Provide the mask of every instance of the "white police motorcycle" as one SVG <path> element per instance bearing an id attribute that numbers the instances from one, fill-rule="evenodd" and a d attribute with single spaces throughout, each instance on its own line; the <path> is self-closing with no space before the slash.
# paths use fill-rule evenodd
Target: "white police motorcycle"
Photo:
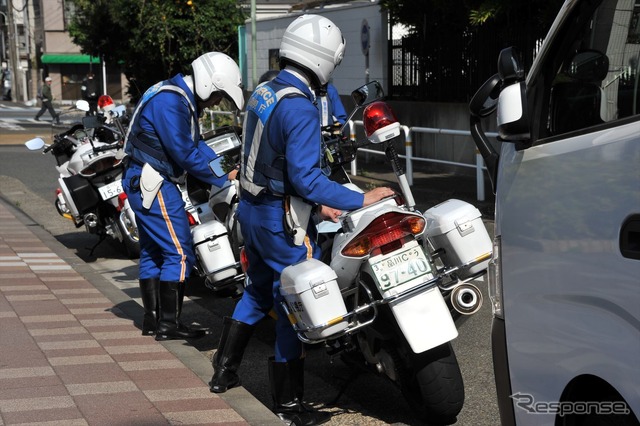
<path id="1" fill-rule="evenodd" d="M 56 209 L 61 216 L 72 221 L 76 227 L 85 226 L 86 231 L 99 237 L 99 241 L 91 250 L 91 255 L 96 246 L 109 237 L 121 243 L 128 257 L 133 258 L 139 257 L 140 251 L 138 232 L 133 211 L 123 190 L 121 182 L 123 171 L 123 166 L 117 154 L 121 147 L 125 132 L 121 120 L 125 115 L 125 106 L 106 109 L 103 116 L 87 116 L 82 118 L 82 124 L 73 125 L 70 129 L 53 136 L 53 143 L 48 145 L 39 137 L 24 143 L 29 150 L 42 150 L 43 154 L 51 152 L 57 163 L 56 168 L 59 173 L 55 202 Z M 85 112 L 89 110 L 89 104 L 82 99 L 76 103 L 75 108 Z"/>
<path id="2" fill-rule="evenodd" d="M 281 292 L 285 300 L 283 305 L 301 341 L 312 344 L 323 343 L 331 356 L 339 356 L 352 366 L 363 366 L 394 381 L 417 414 L 431 422 L 453 424 L 464 403 L 463 379 L 450 342 L 458 335 L 450 307 L 465 315 L 474 314 L 482 304 L 481 290 L 469 282 L 486 273 L 493 245 L 476 208 L 459 200 L 448 200 L 422 213 L 416 210 L 412 194 L 392 142 L 402 139 L 402 129 L 388 106 L 379 100 L 384 96 L 379 82 L 372 82 L 352 92 L 356 107 L 350 118 L 362 107 L 365 132 L 368 139 L 364 144 L 338 137 L 335 141 L 326 141 L 326 163 L 332 177 L 341 182 L 349 179 L 342 167 L 353 159 L 358 147 L 370 143 L 382 145 L 397 177 L 401 193 L 366 207 L 343 214 L 338 224 L 326 222 L 318 225 L 321 246 L 325 248 L 323 260 L 308 259 L 284 269 L 281 276 Z M 351 182 L 348 186 L 358 190 Z"/>

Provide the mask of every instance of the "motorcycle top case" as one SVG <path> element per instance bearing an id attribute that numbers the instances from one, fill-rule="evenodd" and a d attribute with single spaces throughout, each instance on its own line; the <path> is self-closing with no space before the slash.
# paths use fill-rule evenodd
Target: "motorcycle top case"
<path id="1" fill-rule="evenodd" d="M 196 226 L 191 229 L 196 254 L 200 261 L 202 268 L 206 275 L 216 282 L 235 276 L 237 274 L 235 258 L 230 244 L 226 229 L 219 221 L 211 221 Z"/>
<path id="2" fill-rule="evenodd" d="M 301 328 L 306 328 L 323 325 L 346 314 L 347 312 L 337 281 L 336 273 L 327 265 L 316 259 L 307 259 L 287 267 L 281 273 L 280 293 L 284 297 L 290 312 L 292 313 Z M 348 326 L 345 320 L 322 330 L 309 331 L 304 334 L 310 339 L 319 339 L 326 338 L 341 331 Z"/>
<path id="3" fill-rule="evenodd" d="M 488 265 L 490 255 L 492 251 L 492 242 L 482 221 L 481 214 L 477 208 L 470 204 L 456 199 L 450 199 L 435 206 L 426 211 L 424 215 L 427 220 L 427 227 L 426 234 L 435 248 L 445 250 L 443 262 L 450 267 L 463 265 L 483 256 L 487 256 L 486 260 L 470 267 L 465 267 L 457 273 L 462 280 L 486 269 Z"/>

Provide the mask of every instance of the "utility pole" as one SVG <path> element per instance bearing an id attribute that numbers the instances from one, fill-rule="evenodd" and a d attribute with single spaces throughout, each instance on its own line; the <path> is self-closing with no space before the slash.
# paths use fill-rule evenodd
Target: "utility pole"
<path id="1" fill-rule="evenodd" d="M 20 76 L 18 72 L 20 68 L 19 60 L 20 62 L 18 47 L 18 40 L 17 27 L 14 20 L 14 13 L 13 0 L 8 0 L 7 7 L 8 29 L 8 39 L 10 54 L 10 58 L 12 74 L 11 80 L 12 82 L 12 93 L 15 100 L 19 100 L 18 96 L 22 93 L 21 89 Z"/>
<path id="2" fill-rule="evenodd" d="M 255 88 L 258 82 L 257 69 L 257 46 L 256 23 L 256 0 L 251 0 L 251 22 L 252 44 L 251 48 L 252 52 L 252 72 L 253 88 Z"/>

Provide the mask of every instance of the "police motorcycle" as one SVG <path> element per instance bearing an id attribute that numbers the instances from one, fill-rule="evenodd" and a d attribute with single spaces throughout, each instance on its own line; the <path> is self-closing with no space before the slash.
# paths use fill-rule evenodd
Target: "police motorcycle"
<path id="1" fill-rule="evenodd" d="M 451 342 L 458 334 L 453 317 L 457 313 L 471 315 L 480 308 L 482 301 L 481 291 L 469 282 L 485 274 L 492 251 L 491 241 L 476 208 L 459 200 L 448 200 L 421 213 L 416 209 L 413 197 L 393 143 L 402 139 L 402 129 L 388 105 L 380 101 L 384 95 L 379 82 L 371 82 L 351 93 L 356 105 L 349 119 L 362 107 L 367 141 L 361 143 L 338 136 L 332 140 L 325 139 L 325 166 L 330 177 L 358 191 L 342 167 L 352 161 L 358 148 L 368 144 L 382 145 L 397 178 L 402 193 L 366 207 L 342 214 L 338 223 L 322 222 L 318 224 L 319 242 L 323 248 L 323 260 L 308 259 L 285 268 L 281 275 L 281 293 L 284 297 L 283 305 L 301 341 L 310 344 L 323 343 L 329 355 L 385 376 L 397 385 L 415 413 L 431 422 L 453 424 L 464 403 L 463 380 Z"/>
<path id="2" fill-rule="evenodd" d="M 235 297 L 241 294 L 245 277 L 240 261 L 243 243 L 240 227 L 235 214 L 239 201 L 239 183 L 237 179 L 227 180 L 221 188 L 215 185 L 210 186 L 187 174 L 186 184 L 181 188 L 185 202 L 185 208 L 190 222 L 196 260 L 194 268 L 198 275 L 205 278 L 205 286 L 220 295 L 231 295 Z M 240 138 L 241 129 L 234 126 L 225 126 L 218 129 L 204 133 L 201 139 L 219 156 L 208 165 L 216 177 L 223 177 L 236 168 L 239 163 L 241 143 Z"/>
<path id="3" fill-rule="evenodd" d="M 56 158 L 59 187 L 56 191 L 55 208 L 61 216 L 72 221 L 77 228 L 84 225 L 87 232 L 98 236 L 99 240 L 91 249 L 90 256 L 100 243 L 109 237 L 121 243 L 128 257 L 133 258 L 139 257 L 140 251 L 138 232 L 133 211 L 121 185 L 123 166 L 116 155 L 122 146 L 125 130 L 126 111 L 124 106 L 109 106 L 107 96 L 102 103 L 102 114 L 83 117 L 81 124 L 77 123 L 67 130 L 53 136 L 53 143 L 48 145 L 39 137 L 24 143 L 29 150 L 42 150 L 43 154 L 50 152 Z M 81 100 L 76 103 L 75 108 L 82 111 L 89 111 L 88 101 Z"/>

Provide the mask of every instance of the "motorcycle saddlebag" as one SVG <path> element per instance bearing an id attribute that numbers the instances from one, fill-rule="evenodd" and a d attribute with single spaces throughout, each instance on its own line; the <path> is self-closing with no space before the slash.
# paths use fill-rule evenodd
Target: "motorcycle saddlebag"
<path id="1" fill-rule="evenodd" d="M 220 222 L 213 220 L 196 226 L 191 229 L 196 255 L 205 274 L 214 282 L 218 282 L 235 276 L 238 272 L 235 266 L 236 262 L 229 240 L 226 229 Z"/>
<path id="2" fill-rule="evenodd" d="M 461 266 L 481 257 L 491 254 L 493 246 L 485 226 L 482 221 L 480 211 L 472 205 L 463 201 L 455 199 L 449 199 L 427 210 L 424 215 L 427 220 L 427 228 L 426 233 L 435 249 L 443 249 L 445 253 L 443 260 L 447 266 Z M 489 258 L 476 265 L 461 269 L 457 274 L 463 279 L 482 271 L 488 267 Z"/>
<path id="3" fill-rule="evenodd" d="M 74 175 L 69 177 L 63 178 L 64 183 L 77 209 L 78 213 L 83 214 L 88 211 L 93 210 L 100 200 L 99 194 L 87 179 L 79 175 Z"/>
<path id="4" fill-rule="evenodd" d="M 280 294 L 284 297 L 290 311 L 301 328 L 320 326 L 346 314 L 347 312 L 337 281 L 337 277 L 335 271 L 321 261 L 313 259 L 307 259 L 285 268 L 281 274 Z M 310 339 L 326 338 L 343 330 L 348 325 L 345 320 L 323 330 L 310 331 L 305 333 L 306 337 Z"/>

